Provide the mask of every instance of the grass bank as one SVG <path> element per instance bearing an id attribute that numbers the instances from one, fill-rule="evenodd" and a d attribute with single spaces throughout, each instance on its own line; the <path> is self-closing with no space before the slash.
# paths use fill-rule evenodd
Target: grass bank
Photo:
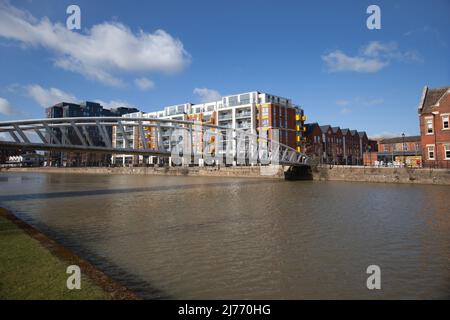
<path id="1" fill-rule="evenodd" d="M 114 282 L 87 262 L 83 260 L 30 226 L 19 220 L 7 210 L 0 208 L 0 299 L 11 299 L 20 300 L 24 299 L 81 300 L 137 299 L 135 295 Z M 67 266 L 77 264 L 81 270 L 81 289 L 69 290 L 66 285 L 67 278 L 71 275 L 66 273 Z"/>

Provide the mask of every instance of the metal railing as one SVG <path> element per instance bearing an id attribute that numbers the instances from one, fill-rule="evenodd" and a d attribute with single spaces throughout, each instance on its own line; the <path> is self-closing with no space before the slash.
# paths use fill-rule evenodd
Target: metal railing
<path id="1" fill-rule="evenodd" d="M 185 130 L 191 134 L 195 132 L 205 133 L 208 128 L 220 135 L 225 131 L 232 131 L 233 141 L 226 142 L 234 146 L 238 143 L 237 139 L 243 133 L 248 138 L 270 143 L 278 149 L 270 151 L 270 162 L 286 165 L 308 165 L 308 156 L 286 145 L 258 135 L 247 130 L 235 129 L 207 124 L 200 125 L 191 121 L 167 119 L 145 118 L 103 117 L 79 117 L 77 118 L 59 118 L 13 121 L 6 121 L 0 122 L 0 148 L 17 148 L 69 152 L 95 152 L 111 154 L 128 154 L 151 155 L 163 157 L 171 157 L 171 151 L 164 143 L 161 134 L 165 128 L 171 131 L 178 129 Z M 133 143 L 139 147 L 131 146 L 129 139 L 121 139 L 120 147 L 111 139 L 113 130 L 126 136 L 125 126 L 129 129 L 133 127 L 137 133 L 139 143 Z M 150 143 L 145 129 L 154 128 L 155 140 Z M 239 150 L 233 148 L 234 158 Z M 150 145 L 155 146 L 150 149 Z"/>

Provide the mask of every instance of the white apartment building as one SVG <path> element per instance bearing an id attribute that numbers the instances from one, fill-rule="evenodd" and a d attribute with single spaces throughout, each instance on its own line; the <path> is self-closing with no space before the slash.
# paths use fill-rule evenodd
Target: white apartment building
<path id="1" fill-rule="evenodd" d="M 124 118 L 153 118 L 195 121 L 235 129 L 248 130 L 252 133 L 257 133 L 258 128 L 269 130 L 275 128 L 280 129 L 280 142 L 296 148 L 303 132 L 304 116 L 301 108 L 293 104 L 290 99 L 256 91 L 224 96 L 221 100 L 197 104 L 187 103 L 164 107 L 164 110 L 146 113 L 140 112 L 123 115 Z M 124 155 L 113 155 L 112 164 L 123 165 L 154 163 L 158 160 L 153 157 L 146 158 L 142 156 Z M 129 147 L 138 148 L 141 140 L 138 128 L 125 125 L 126 137 Z M 149 134 L 149 145 L 155 144 L 154 138 L 163 143 L 164 150 L 170 150 L 170 131 L 161 128 L 160 134 Z M 113 145 L 126 147 L 122 133 L 113 129 Z"/>

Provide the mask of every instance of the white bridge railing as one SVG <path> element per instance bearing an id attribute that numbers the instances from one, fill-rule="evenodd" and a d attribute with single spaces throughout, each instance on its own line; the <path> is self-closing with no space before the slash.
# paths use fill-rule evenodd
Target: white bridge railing
<path id="1" fill-rule="evenodd" d="M 16 148 L 53 151 L 80 152 L 101 152 L 110 154 L 149 155 L 161 157 L 170 157 L 179 154 L 185 156 L 209 156 L 213 154 L 215 158 L 254 159 L 260 164 L 271 163 L 290 165 L 306 165 L 308 161 L 307 156 L 286 145 L 279 142 L 277 130 L 272 130 L 272 138 L 244 129 L 235 129 L 196 122 L 180 120 L 147 118 L 107 117 L 81 117 L 79 118 L 58 118 L 0 122 L 0 148 Z M 113 136 L 123 137 L 114 141 Z M 259 130 L 260 134 L 265 130 Z"/>

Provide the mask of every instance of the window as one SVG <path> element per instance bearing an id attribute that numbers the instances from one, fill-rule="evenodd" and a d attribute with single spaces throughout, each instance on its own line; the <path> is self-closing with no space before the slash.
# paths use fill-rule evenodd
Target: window
<path id="1" fill-rule="evenodd" d="M 428 153 L 428 158 L 429 160 L 433 160 L 435 159 L 434 150 L 434 145 L 429 145 L 428 147 L 427 145 Z"/>
<path id="2" fill-rule="evenodd" d="M 429 118 L 425 120 L 427 121 L 426 122 L 427 134 L 433 134 L 433 118 Z"/>
<path id="3" fill-rule="evenodd" d="M 408 147 L 407 143 L 403 143 L 403 151 L 408 151 Z"/>
<path id="4" fill-rule="evenodd" d="M 263 107 L 262 110 L 262 116 L 268 116 L 269 110 L 268 112 L 269 108 L 267 107 Z"/>
<path id="5" fill-rule="evenodd" d="M 262 122 L 262 127 L 268 127 L 269 122 L 268 119 L 263 119 Z"/>
<path id="6" fill-rule="evenodd" d="M 420 143 L 416 143 L 415 146 L 415 151 L 419 151 L 420 149 Z"/>
<path id="7" fill-rule="evenodd" d="M 444 152 L 445 160 L 450 160 L 450 144 L 448 145 L 444 145 Z"/>
<path id="8" fill-rule="evenodd" d="M 238 105 L 238 96 L 230 96 L 228 99 L 228 105 L 230 106 L 234 106 Z"/>
<path id="9" fill-rule="evenodd" d="M 442 127 L 444 130 L 448 130 L 449 128 L 449 115 L 443 115 L 442 118 Z"/>
<path id="10" fill-rule="evenodd" d="M 250 94 L 242 94 L 244 95 L 240 95 L 240 102 L 241 106 L 243 104 L 249 104 L 250 102 Z"/>

